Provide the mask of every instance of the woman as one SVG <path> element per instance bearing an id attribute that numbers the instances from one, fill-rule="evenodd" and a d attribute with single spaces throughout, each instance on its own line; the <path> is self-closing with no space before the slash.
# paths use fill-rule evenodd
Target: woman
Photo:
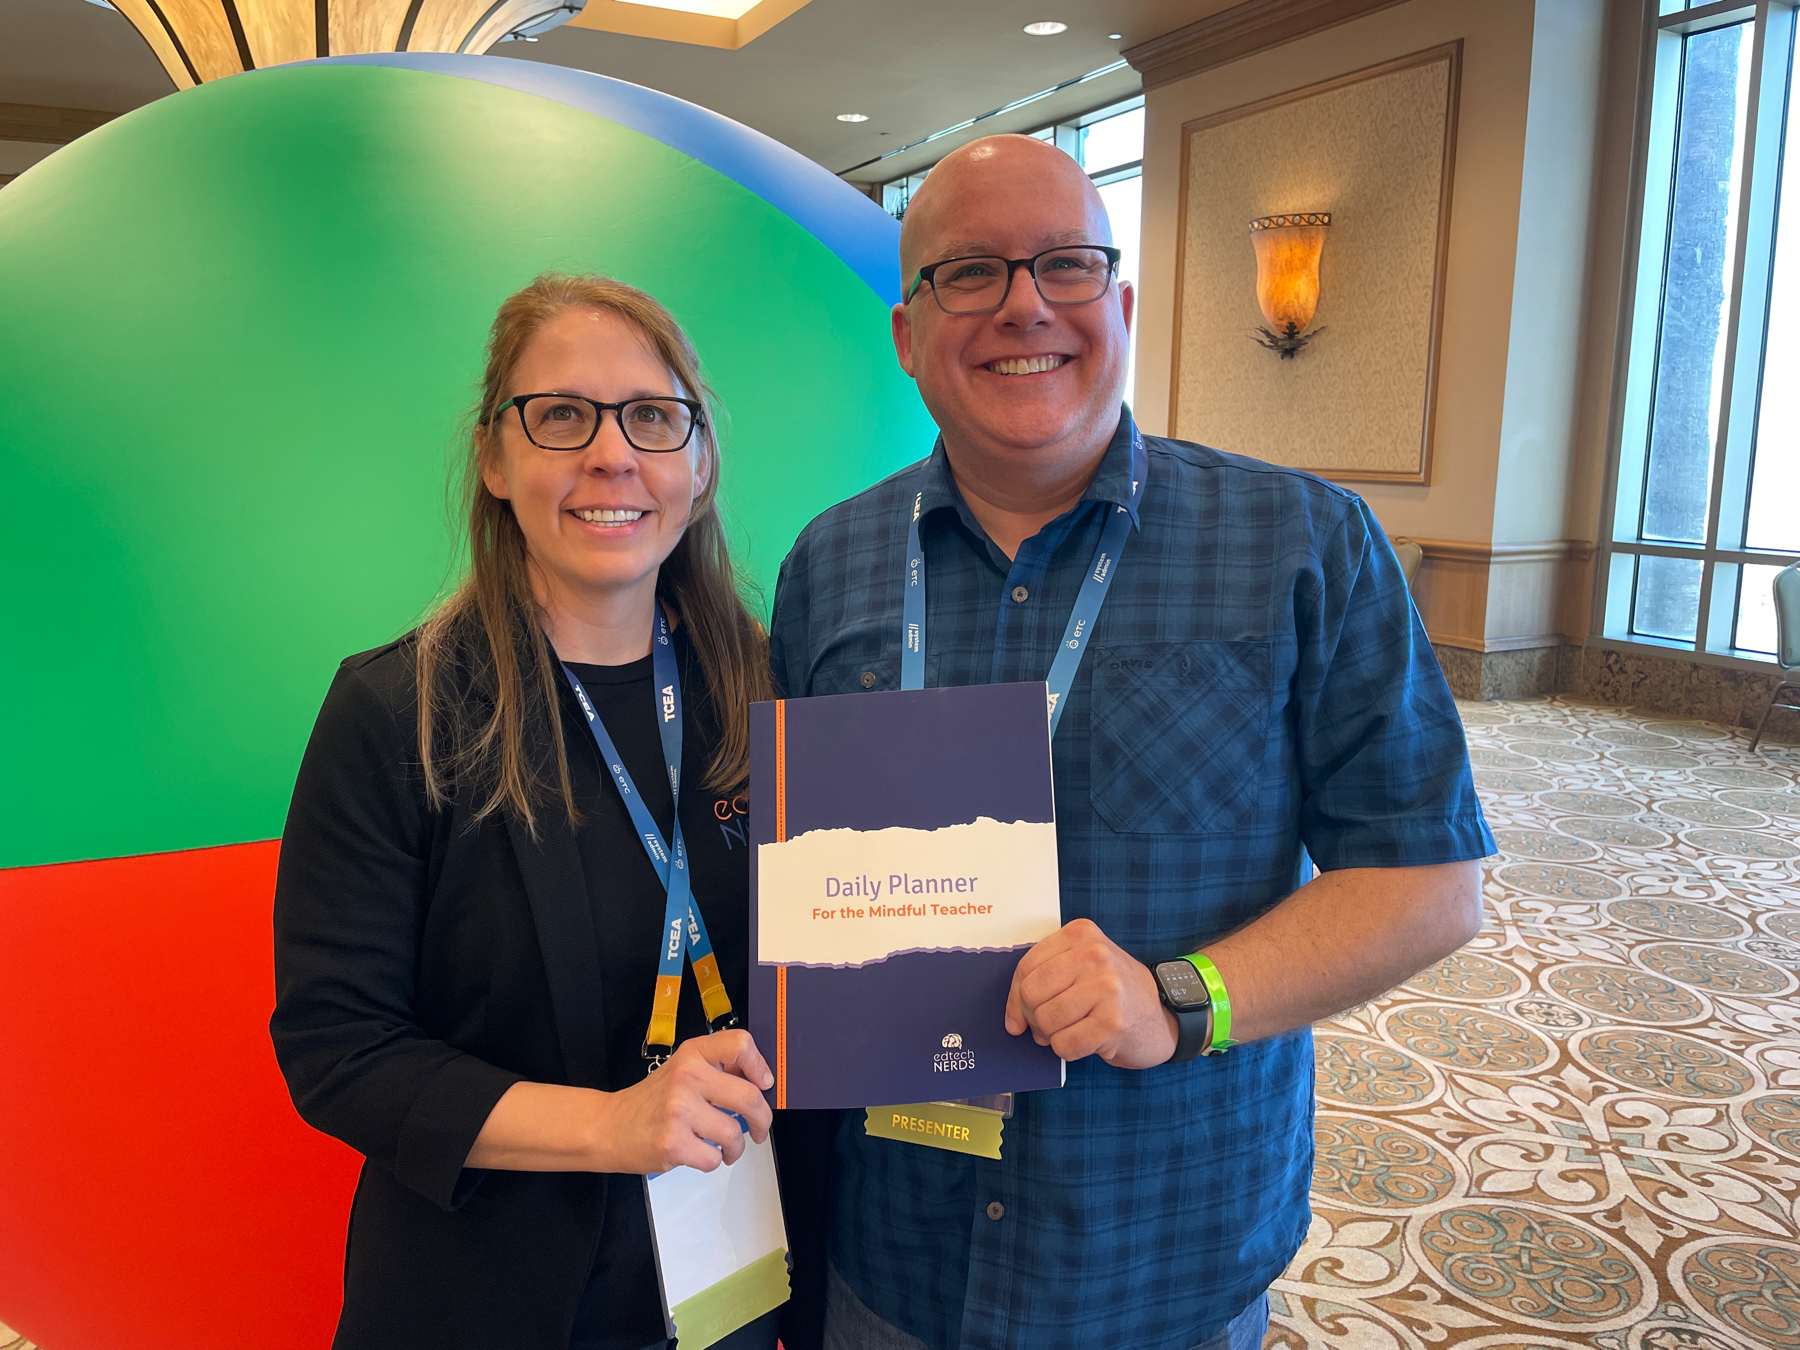
<path id="1" fill-rule="evenodd" d="M 665 1329 L 641 1177 L 682 1165 L 708 1170 L 741 1155 L 746 1137 L 766 1138 L 768 1069 L 745 1031 L 724 1029 L 744 1007 L 747 966 L 747 856 L 741 834 L 719 828 L 743 807 L 749 702 L 770 697 L 764 634 L 738 597 L 716 503 L 720 452 L 696 353 L 672 317 L 649 295 L 603 277 L 542 276 L 499 308 L 465 467 L 469 572 L 463 584 L 412 634 L 343 662 L 327 696 L 301 767 L 283 839 L 276 898 L 276 1053 L 303 1118 L 366 1155 L 349 1225 L 344 1306 L 334 1346 L 372 1350 L 635 1350 L 664 1344 Z M 698 918 L 716 946 L 716 967 L 698 944 L 664 965 L 665 913 L 687 909 L 678 870 L 653 862 L 643 835 L 686 857 Z M 772 1348 L 773 1314 L 723 1344 Z"/>

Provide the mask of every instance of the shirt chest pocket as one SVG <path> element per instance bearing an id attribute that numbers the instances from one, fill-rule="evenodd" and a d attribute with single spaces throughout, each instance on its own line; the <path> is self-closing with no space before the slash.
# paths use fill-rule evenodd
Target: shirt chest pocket
<path id="1" fill-rule="evenodd" d="M 1269 724 L 1273 712 L 1271 652 L 1266 642 L 1187 641 L 1133 644 L 1094 649 L 1090 760 L 1092 801 L 1098 817 L 1115 831 L 1130 833 L 1188 834 L 1235 832 L 1257 827 L 1264 795 Z"/>

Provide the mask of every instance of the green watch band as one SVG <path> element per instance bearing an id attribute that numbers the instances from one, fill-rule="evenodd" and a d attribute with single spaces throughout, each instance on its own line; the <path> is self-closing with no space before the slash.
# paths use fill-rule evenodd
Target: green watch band
<path id="1" fill-rule="evenodd" d="M 1221 975 L 1214 963 L 1201 952 L 1185 955 L 1185 960 L 1191 964 L 1200 976 L 1209 993 L 1212 1009 L 1212 1030 L 1209 1044 L 1200 1049 L 1202 1055 L 1218 1054 L 1236 1045 L 1231 1038 L 1231 1007 L 1229 995 Z"/>

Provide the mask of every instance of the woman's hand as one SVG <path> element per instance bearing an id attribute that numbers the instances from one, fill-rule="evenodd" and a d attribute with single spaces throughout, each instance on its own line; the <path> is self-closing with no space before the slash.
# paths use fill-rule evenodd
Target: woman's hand
<path id="1" fill-rule="evenodd" d="M 774 1079 L 748 1032 L 735 1030 L 689 1040 L 643 1082 L 615 1093 L 541 1083 L 517 1082 L 497 1101 L 466 1159 L 465 1167 L 525 1171 L 581 1171 L 651 1174 L 684 1165 L 708 1172 L 742 1156 L 745 1131 L 727 1112 L 734 1112 L 748 1122 L 750 1135 L 758 1144 L 767 1138 L 772 1116 L 762 1092 Z"/>
<path id="2" fill-rule="evenodd" d="M 772 1116 L 761 1090 L 773 1085 L 773 1077 L 748 1031 L 732 1030 L 685 1041 L 665 1064 L 635 1086 L 609 1095 L 611 1148 L 626 1161 L 603 1170 L 649 1174 L 685 1165 L 705 1172 L 736 1161 L 745 1148 L 744 1131 L 727 1112 L 734 1112 L 749 1123 L 751 1137 L 759 1144 L 767 1138 Z"/>

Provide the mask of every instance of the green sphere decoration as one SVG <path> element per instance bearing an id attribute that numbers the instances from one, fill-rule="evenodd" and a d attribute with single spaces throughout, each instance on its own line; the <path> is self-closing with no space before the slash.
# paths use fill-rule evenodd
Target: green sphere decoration
<path id="1" fill-rule="evenodd" d="M 213 82 L 162 100 L 85 137 L 0 192 L 0 450 L 13 516 L 0 540 L 0 703 L 11 711 L 0 731 L 0 868 L 275 838 L 302 746 L 336 661 L 409 629 L 454 576 L 457 542 L 444 491 L 497 302 L 545 269 L 604 272 L 657 295 L 688 329 L 727 409 L 722 499 L 738 557 L 769 599 L 783 553 L 811 515 L 929 450 L 933 433 L 887 335 L 898 227 L 862 195 L 774 142 L 675 99 L 579 72 L 485 57 L 395 56 L 309 62 Z"/>

